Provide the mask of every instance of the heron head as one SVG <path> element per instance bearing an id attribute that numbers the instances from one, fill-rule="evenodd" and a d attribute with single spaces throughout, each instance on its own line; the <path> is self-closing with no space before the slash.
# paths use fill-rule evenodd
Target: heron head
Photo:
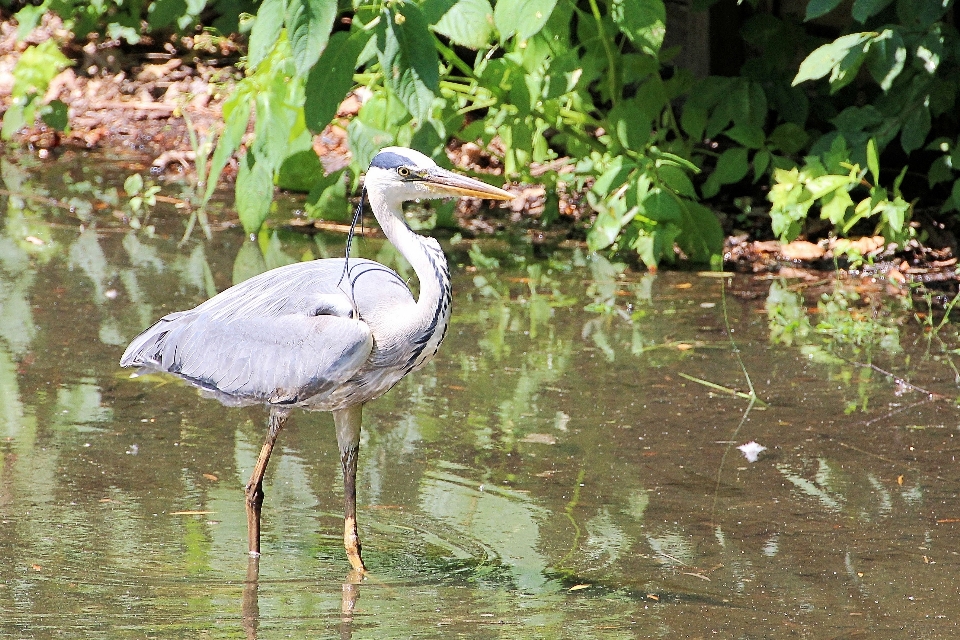
<path id="1" fill-rule="evenodd" d="M 370 196 L 378 195 L 384 199 L 399 202 L 413 200 L 452 197 L 471 197 L 501 200 L 513 199 L 513 194 L 475 179 L 441 168 L 429 157 L 412 149 L 400 147 L 385 147 L 374 157 L 367 172 L 364 185 Z"/>

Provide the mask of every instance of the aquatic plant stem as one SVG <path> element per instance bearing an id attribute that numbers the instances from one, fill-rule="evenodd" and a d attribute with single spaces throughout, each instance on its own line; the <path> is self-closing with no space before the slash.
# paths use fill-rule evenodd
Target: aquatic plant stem
<path id="1" fill-rule="evenodd" d="M 716 527 L 716 516 L 722 472 L 728 455 L 731 450 L 736 439 L 758 399 L 750 376 L 740 355 L 739 349 L 733 337 L 728 311 L 726 293 L 726 278 L 721 278 L 721 305 L 725 329 L 735 356 L 746 381 L 750 393 L 739 397 L 746 397 L 749 401 L 737 426 L 732 433 L 722 455 L 717 471 L 710 522 Z"/>

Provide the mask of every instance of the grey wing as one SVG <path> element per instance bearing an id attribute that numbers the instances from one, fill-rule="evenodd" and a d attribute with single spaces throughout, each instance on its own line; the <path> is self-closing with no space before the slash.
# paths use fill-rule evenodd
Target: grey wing
<path id="1" fill-rule="evenodd" d="M 313 316 L 289 315 L 271 318 L 243 318 L 225 321 L 212 320 L 204 315 L 187 313 L 163 319 L 139 338 L 139 350 L 126 355 L 121 364 L 177 374 L 227 404 L 269 403 L 276 404 L 295 404 L 310 398 L 327 396 L 347 381 L 369 357 L 373 343 L 369 328 L 361 321 L 329 315 Z"/>
<path id="2" fill-rule="evenodd" d="M 343 260 L 321 260 L 274 269 L 225 291 L 192 310 L 170 314 L 142 333 L 128 347 L 119 364 L 175 373 L 212 394 L 226 404 L 274 403 L 291 404 L 328 395 L 348 380 L 367 361 L 374 344 L 369 326 L 355 316 L 355 301 L 346 295 L 339 281 L 343 266 Z M 398 276 L 374 262 L 351 260 L 351 270 L 381 269 L 389 289 L 397 290 Z"/>

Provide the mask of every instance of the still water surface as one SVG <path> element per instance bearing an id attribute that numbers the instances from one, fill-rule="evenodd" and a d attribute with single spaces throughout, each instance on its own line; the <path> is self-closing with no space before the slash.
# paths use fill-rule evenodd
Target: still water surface
<path id="1" fill-rule="evenodd" d="M 5 191 L 0 202 L 0 636 L 17 638 L 222 638 L 231 637 L 476 638 L 793 637 L 950 638 L 960 625 L 960 467 L 957 462 L 956 328 L 921 308 L 868 283 L 842 284 L 689 273 L 635 274 L 598 257 L 569 252 L 539 262 L 524 241 L 448 242 L 456 298 L 452 325 L 438 359 L 366 408 L 358 483 L 360 528 L 371 576 L 353 585 L 342 548 L 342 483 L 330 415 L 295 413 L 268 469 L 259 578 L 248 563 L 242 489 L 263 439 L 265 411 L 224 407 L 168 377 L 131 378 L 116 364 L 127 342 L 164 313 L 186 308 L 271 265 L 340 253 L 344 236 L 279 233 L 248 243 L 236 229 L 178 244 L 184 216 L 158 204 L 149 229 L 134 230 L 96 209 L 112 179 L 119 188 L 132 165 L 79 158 L 106 178 L 98 183 L 76 161 L 38 168 L 0 159 Z M 359 241 L 359 252 L 404 269 L 391 248 L 375 237 Z M 767 448 L 751 463 L 737 447 L 753 440 Z M 753 383 L 758 404 L 696 380 L 747 393 Z M 92 201 L 91 210 L 59 207 L 70 198 Z M 900 377 L 899 381 L 862 365 L 869 362 Z"/>

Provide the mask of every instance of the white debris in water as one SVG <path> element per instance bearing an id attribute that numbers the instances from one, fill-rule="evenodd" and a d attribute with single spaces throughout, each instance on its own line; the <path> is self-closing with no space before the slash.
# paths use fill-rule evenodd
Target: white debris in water
<path id="1" fill-rule="evenodd" d="M 744 455 L 748 461 L 752 463 L 757 461 L 760 453 L 767 448 L 753 441 L 751 441 L 743 445 L 737 447 Z"/>

